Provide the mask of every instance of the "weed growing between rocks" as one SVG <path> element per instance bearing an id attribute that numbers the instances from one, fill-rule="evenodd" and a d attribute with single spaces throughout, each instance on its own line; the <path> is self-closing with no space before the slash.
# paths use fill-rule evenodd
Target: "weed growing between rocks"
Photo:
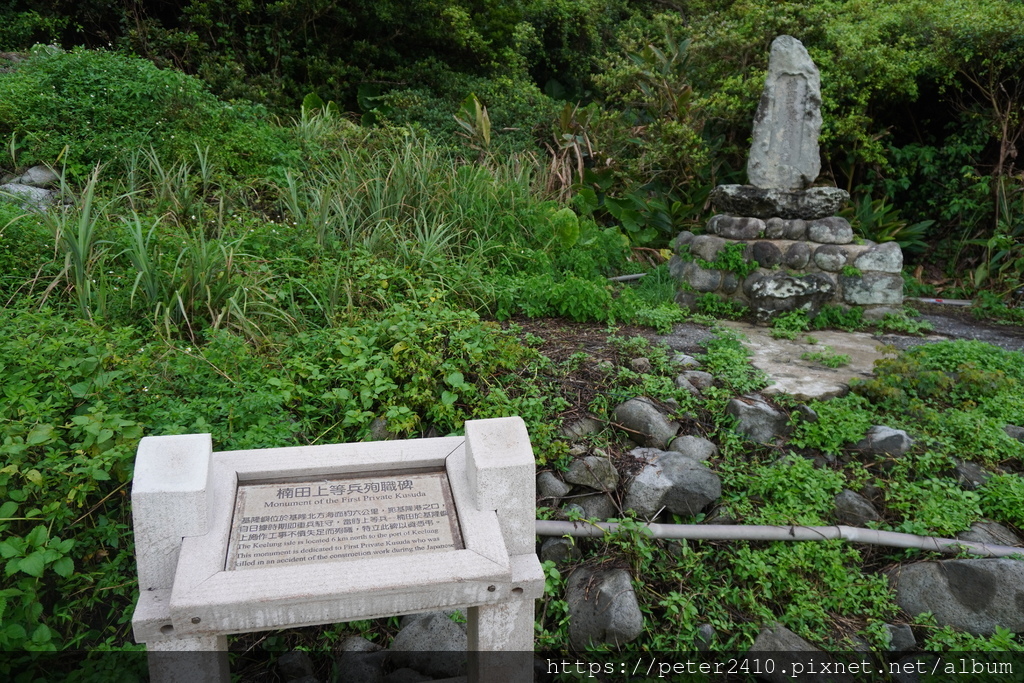
<path id="1" fill-rule="evenodd" d="M 802 359 L 817 363 L 830 368 L 838 368 L 848 364 L 851 356 L 837 353 L 827 346 L 818 351 L 812 352 L 806 352 L 801 355 Z"/>

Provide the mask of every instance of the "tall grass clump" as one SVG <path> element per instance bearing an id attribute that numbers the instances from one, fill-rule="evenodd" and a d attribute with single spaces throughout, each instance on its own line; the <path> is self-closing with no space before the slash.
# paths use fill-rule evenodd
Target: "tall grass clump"
<path id="1" fill-rule="evenodd" d="M 108 241 L 97 239 L 97 225 L 103 218 L 104 214 L 117 199 L 112 200 L 98 210 L 94 205 L 100 169 L 97 165 L 89 178 L 78 201 L 72 206 L 51 207 L 48 211 L 39 212 L 39 216 L 51 232 L 54 240 L 57 258 L 63 260 L 63 268 L 42 294 L 44 304 L 52 290 L 65 281 L 76 302 L 79 317 L 90 320 L 105 313 L 106 293 L 101 266 L 108 252 Z M 65 197 L 70 194 L 66 185 L 62 182 Z"/>
<path id="2" fill-rule="evenodd" d="M 234 329 L 251 338 L 264 337 L 263 324 L 269 318 L 288 326 L 291 319 L 272 303 L 267 287 L 275 276 L 257 263 L 253 257 L 241 250 L 245 238 L 219 234 L 208 238 L 202 226 L 195 227 L 173 238 L 177 255 L 172 261 L 157 234 L 162 222 L 158 218 L 147 229 L 137 213 L 124 220 L 127 246 L 123 253 L 134 271 L 129 307 L 151 320 L 166 336 L 184 335 L 195 342 L 203 329 Z"/>

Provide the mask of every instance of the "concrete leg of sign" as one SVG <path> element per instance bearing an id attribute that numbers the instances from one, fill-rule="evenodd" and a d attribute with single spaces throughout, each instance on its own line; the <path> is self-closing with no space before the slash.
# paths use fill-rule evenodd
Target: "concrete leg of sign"
<path id="1" fill-rule="evenodd" d="M 469 682 L 500 680 L 515 683 L 533 681 L 532 656 L 534 645 L 534 600 L 543 593 L 543 574 L 535 553 L 535 459 L 524 422 L 519 417 L 466 421 L 467 473 L 471 490 L 475 491 L 478 510 L 496 510 L 499 524 L 513 567 L 513 597 L 508 602 L 468 608 Z"/>
<path id="2" fill-rule="evenodd" d="M 149 672 L 151 683 L 229 683 L 231 679 L 229 668 L 226 636 L 208 636 L 183 638 L 147 643 Z"/>
<path id="3" fill-rule="evenodd" d="M 210 507 L 207 496 L 210 486 L 212 443 L 210 434 L 145 437 L 138 447 L 132 490 L 133 525 L 141 596 L 133 616 L 133 628 L 136 640 L 147 645 L 150 676 L 155 683 L 229 683 L 226 636 L 212 636 L 175 638 L 170 615 L 169 600 L 183 537 L 201 535 L 207 532 Z"/>
<path id="4" fill-rule="evenodd" d="M 469 683 L 483 683 L 489 681 L 503 681 L 507 683 L 528 683 L 534 680 L 533 665 L 534 599 L 526 599 L 468 608 L 467 628 L 469 657 L 468 678 Z"/>
<path id="5" fill-rule="evenodd" d="M 138 446 L 131 496 L 133 523 L 140 591 L 170 589 L 173 584 L 182 537 L 204 535 L 207 530 L 209 509 L 207 492 L 211 487 L 212 440 L 210 434 L 144 437 Z"/>
<path id="6" fill-rule="evenodd" d="M 471 420 L 465 423 L 467 464 L 467 473 L 470 489 L 476 492 L 478 510 L 495 510 L 509 556 L 535 553 L 536 483 L 535 460 L 525 424 L 520 417 Z"/>

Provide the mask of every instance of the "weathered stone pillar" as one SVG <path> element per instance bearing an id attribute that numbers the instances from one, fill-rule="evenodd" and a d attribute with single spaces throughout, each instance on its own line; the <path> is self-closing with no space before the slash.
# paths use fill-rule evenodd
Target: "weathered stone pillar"
<path id="1" fill-rule="evenodd" d="M 820 110 L 821 104 L 820 78 L 818 70 L 801 42 L 792 36 L 784 35 L 776 38 L 772 43 L 767 76 L 763 92 L 753 124 L 752 144 L 747 167 L 749 182 L 756 187 L 797 191 L 807 189 L 816 179 L 821 169 L 818 142 L 822 121 Z"/>

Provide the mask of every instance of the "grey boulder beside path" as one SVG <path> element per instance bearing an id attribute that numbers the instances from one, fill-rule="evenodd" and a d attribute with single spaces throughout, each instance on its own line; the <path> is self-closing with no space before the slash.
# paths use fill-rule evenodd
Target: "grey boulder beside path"
<path id="1" fill-rule="evenodd" d="M 717 474 L 701 462 L 676 451 L 661 451 L 654 449 L 635 449 L 632 453 L 647 460 L 643 468 L 630 483 L 623 504 L 624 508 L 634 510 L 639 517 L 651 520 L 663 509 L 679 515 L 690 516 L 695 515 L 721 496 L 721 481 Z"/>
<path id="2" fill-rule="evenodd" d="M 623 569 L 604 569 L 581 567 L 571 574 L 565 591 L 569 614 L 569 634 L 570 644 L 573 649 L 583 651 L 588 645 L 606 643 L 619 646 L 632 641 L 642 633 L 644 622 L 629 572 Z"/>
<path id="3" fill-rule="evenodd" d="M 895 590 L 897 604 L 910 615 L 914 616 L 926 612 L 932 613 L 940 626 L 948 625 L 975 635 L 992 636 L 997 626 L 1016 633 L 1024 632 L 1024 562 L 1003 558 L 988 558 L 921 562 L 896 568 L 889 573 L 890 582 Z"/>
<path id="4" fill-rule="evenodd" d="M 647 446 L 660 449 L 665 449 L 678 432 L 680 428 L 680 424 L 667 418 L 653 401 L 646 397 L 637 397 L 626 401 L 615 408 L 613 416 L 617 424 L 629 432 L 632 439 Z"/>

